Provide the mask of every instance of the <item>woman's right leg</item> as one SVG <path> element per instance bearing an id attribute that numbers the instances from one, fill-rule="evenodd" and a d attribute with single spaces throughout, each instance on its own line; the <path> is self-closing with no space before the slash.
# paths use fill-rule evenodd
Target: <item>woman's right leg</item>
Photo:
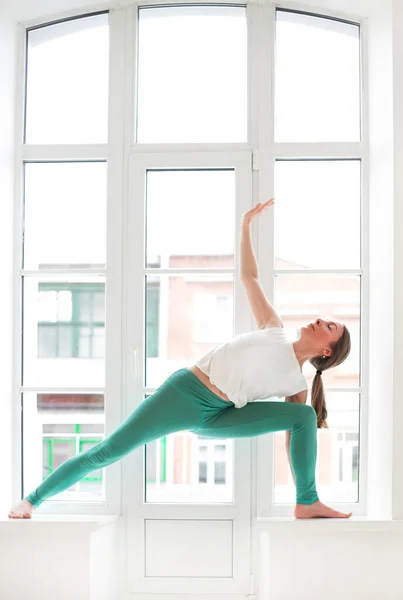
<path id="1" fill-rule="evenodd" d="M 315 479 L 315 473 L 317 453 L 317 419 L 315 411 L 311 406 L 302 404 L 269 401 L 250 403 L 240 409 L 232 407 L 221 414 L 203 422 L 197 432 L 199 434 L 219 438 L 229 438 L 252 437 L 274 432 L 287 430 L 291 431 L 290 457 L 296 480 L 297 503 L 304 504 L 312 504 L 318 501 Z"/>
<path id="2" fill-rule="evenodd" d="M 220 414 L 214 415 L 204 420 L 200 427 L 195 433 L 216 438 L 229 438 L 252 437 L 284 430 L 291 431 L 290 457 L 296 481 L 297 503 L 294 513 L 297 518 L 311 518 L 316 517 L 343 518 L 351 516 L 351 513 L 347 514 L 336 511 L 320 502 L 316 491 L 315 472 L 317 452 L 317 418 L 314 409 L 308 405 L 293 403 L 268 401 L 251 403 L 240 409 L 232 407 Z"/>
<path id="3" fill-rule="evenodd" d="M 203 413 L 203 407 L 192 396 L 188 397 L 178 389 L 186 379 L 186 374 L 178 372 L 167 379 L 156 392 L 141 403 L 133 412 L 112 434 L 89 450 L 68 459 L 63 463 L 52 473 L 31 493 L 25 498 L 29 503 L 36 507 L 49 498 L 67 489 L 90 472 L 107 466 L 117 461 L 138 447 L 176 431 L 189 430 L 197 428 Z M 9 516 L 24 516 L 18 514 L 13 515 L 11 511 Z"/>

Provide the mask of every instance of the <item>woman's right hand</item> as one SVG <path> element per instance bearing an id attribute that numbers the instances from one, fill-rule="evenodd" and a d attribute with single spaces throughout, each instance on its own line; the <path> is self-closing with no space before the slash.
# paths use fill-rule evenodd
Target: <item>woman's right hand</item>
<path id="1" fill-rule="evenodd" d="M 252 208 L 243 215 L 242 220 L 242 224 L 249 225 L 254 218 L 259 215 L 268 207 L 274 204 L 275 199 L 272 198 L 263 203 L 259 203 Z"/>

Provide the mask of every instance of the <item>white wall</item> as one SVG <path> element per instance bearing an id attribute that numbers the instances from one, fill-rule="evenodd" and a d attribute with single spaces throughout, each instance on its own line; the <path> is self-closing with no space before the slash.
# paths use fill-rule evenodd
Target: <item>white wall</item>
<path id="1" fill-rule="evenodd" d="M 394 312 L 393 294 L 394 258 L 393 220 L 396 200 L 393 194 L 393 56 L 392 2 L 385 2 L 368 22 L 368 59 L 370 66 L 368 77 L 368 118 L 370 130 L 369 172 L 369 225 L 371 244 L 369 251 L 370 267 L 369 287 L 370 307 L 370 334 L 368 355 L 369 363 L 369 398 L 362 401 L 369 401 L 369 442 L 368 507 L 371 514 L 388 517 L 392 515 L 392 468 L 393 460 L 391 432 L 393 428 L 393 360 Z M 362 351 L 368 351 L 366 345 Z"/>
<path id="2" fill-rule="evenodd" d="M 16 40 L 17 27 L 14 21 L 7 13 L 6 9 L 1 5 L 0 10 L 0 146 L 0 266 L 1 282 L 0 305 L 0 363 L 2 367 L 0 373 L 0 401 L 1 423 L 0 450 L 0 510 L 5 506 L 9 505 L 11 497 L 11 433 L 12 429 L 11 410 L 12 368 L 13 346 L 12 316 L 13 300 L 13 223 L 14 145 L 16 62 L 17 47 Z"/>
<path id="3" fill-rule="evenodd" d="M 394 441 L 393 452 L 395 457 L 393 473 L 393 517 L 403 519 L 403 470 L 402 466 L 403 454 L 403 438 L 402 434 L 403 412 L 403 285 L 403 164 L 403 5 L 401 0 L 394 0 L 394 9 L 393 22 L 394 34 L 393 41 L 394 83 L 394 185 L 395 211 L 394 220 L 395 242 L 394 284 L 395 299 L 395 309 L 394 332 L 395 336 L 394 351 L 394 403 L 393 407 Z M 397 457 L 402 457 L 398 462 Z"/>
<path id="4" fill-rule="evenodd" d="M 122 519 L 81 517 L 61 518 L 52 520 L 45 518 L 29 521 L 0 521 L 0 600 L 54 600 L 119 600 L 122 577 L 121 545 L 123 540 Z M 24 560 L 22 577 L 22 554 L 30 560 Z"/>
<path id="5" fill-rule="evenodd" d="M 88 536 L 78 534 L 76 530 L 71 531 L 71 525 L 66 523 L 64 530 L 56 527 L 53 533 L 41 531 L 41 533 L 31 531 L 24 534 L 13 532 L 10 527 L 8 533 L 2 532 L 1 547 L 5 549 L 4 553 L 0 552 L 2 563 L 0 573 L 0 599 L 5 600 L 19 600 L 31 598 L 35 600 L 50 600 L 54 599 L 63 600 L 90 600 L 90 558 L 88 550 L 89 542 Z M 21 568 L 21 553 L 29 560 L 24 561 L 24 572 L 22 577 Z"/>
<path id="6" fill-rule="evenodd" d="M 274 533 L 270 536 L 266 533 L 261 536 L 260 545 L 263 557 L 271 556 L 269 563 L 262 561 L 261 568 L 262 577 L 260 581 L 258 599 L 264 600 L 400 600 L 403 596 L 403 587 L 399 574 L 400 558 L 403 550 L 403 537 L 401 533 L 367 532 L 346 533 L 342 532 L 329 534 L 324 532 L 312 534 L 307 533 L 293 535 Z"/>
<path id="7" fill-rule="evenodd" d="M 19 22 L 23 22 L 52 15 L 59 14 L 73 10 L 83 8 L 83 12 L 91 12 L 95 7 L 97 9 L 110 6 L 112 4 L 101 0 L 37 0 L 33 2 L 30 0 L 5 0 L 10 7 L 14 18 Z"/>

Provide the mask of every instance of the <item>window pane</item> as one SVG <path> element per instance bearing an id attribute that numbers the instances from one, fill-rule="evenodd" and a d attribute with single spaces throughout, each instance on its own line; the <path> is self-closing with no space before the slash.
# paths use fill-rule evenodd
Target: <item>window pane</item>
<path id="1" fill-rule="evenodd" d="M 89 321 L 92 317 L 91 302 L 92 304 L 92 294 L 87 291 L 82 291 L 77 297 L 77 307 L 79 315 L 79 321 Z"/>
<path id="2" fill-rule="evenodd" d="M 194 337 L 196 342 L 201 343 L 210 343 L 215 341 L 219 344 L 231 339 L 233 334 L 233 325 L 232 321 L 233 309 L 233 298 L 232 292 L 225 295 L 213 293 L 196 293 L 194 299 Z"/>
<path id="3" fill-rule="evenodd" d="M 300 13 L 277 10 L 276 15 L 275 117 L 275 140 L 281 142 L 339 142 L 360 141 L 360 33 L 358 25 Z"/>
<path id="4" fill-rule="evenodd" d="M 149 358 L 158 358 L 159 352 L 159 337 L 160 293 L 160 283 L 159 278 L 148 277 L 147 280 L 146 328 L 146 356 Z"/>
<path id="5" fill-rule="evenodd" d="M 199 275 L 172 276 L 146 277 L 146 309 L 147 319 L 146 340 L 147 344 L 146 365 L 146 387 L 157 388 L 174 370 L 189 366 L 218 345 L 227 341 L 233 337 L 233 275 Z M 224 312 L 216 298 L 224 296 L 228 301 Z M 158 315 L 155 308 L 156 294 L 159 294 L 158 305 Z M 154 315 L 153 319 L 147 317 L 151 311 Z"/>
<path id="6" fill-rule="evenodd" d="M 103 322 L 105 319 L 105 300 L 103 292 L 98 292 L 94 291 L 92 294 L 93 304 L 93 318 L 95 322 Z"/>
<path id="7" fill-rule="evenodd" d="M 225 484 L 226 472 L 226 466 L 224 462 L 216 462 L 215 465 L 215 477 L 214 482 L 217 484 Z"/>
<path id="8" fill-rule="evenodd" d="M 345 361 L 337 367 L 330 369 L 323 374 L 324 385 L 330 387 L 351 387 L 360 385 L 360 307 L 361 297 L 359 276 L 345 276 L 285 275 L 275 277 L 275 304 L 283 319 L 284 324 L 293 340 L 298 338 L 300 334 L 300 328 L 320 317 L 340 322 L 348 328 L 351 338 L 351 352 Z M 315 369 L 307 360 L 303 367 L 304 374 L 310 385 L 315 374 Z"/>
<path id="9" fill-rule="evenodd" d="M 105 162 L 55 162 L 51 163 L 25 163 L 24 233 L 24 268 L 29 269 L 58 267 L 81 267 L 87 265 L 105 266 L 106 256 L 106 213 L 107 171 Z"/>
<path id="10" fill-rule="evenodd" d="M 320 499 L 324 502 L 358 502 L 359 496 L 358 480 L 359 468 L 359 409 L 360 395 L 356 393 L 328 393 L 326 395 L 329 429 L 318 430 L 318 453 L 316 473 L 317 488 Z M 285 447 L 285 432 L 277 432 L 275 436 L 275 503 L 295 503 L 295 488 L 289 467 Z M 348 438 L 354 434 L 354 441 Z"/>
<path id="11" fill-rule="evenodd" d="M 58 339 L 57 356 L 63 358 L 70 358 L 71 356 L 72 338 L 73 334 L 73 330 L 71 326 L 72 325 L 64 324 L 59 326 L 57 330 L 58 334 Z"/>
<path id="12" fill-rule="evenodd" d="M 43 480 L 49 475 L 66 460 L 74 456 L 74 439 L 66 439 L 59 437 L 58 439 L 46 438 L 43 439 Z"/>
<path id="13" fill-rule="evenodd" d="M 275 219 L 275 251 L 277 268 L 286 269 L 334 268 L 341 269 L 360 268 L 360 160 L 322 160 L 288 161 L 278 160 L 275 166 L 275 194 L 276 198 Z"/>
<path id="14" fill-rule="evenodd" d="M 58 320 L 65 321 L 71 321 L 72 317 L 72 294 L 70 290 L 61 290 L 57 293 L 58 303 Z"/>
<path id="15" fill-rule="evenodd" d="M 232 479 L 233 459 L 233 440 L 220 440 L 218 445 L 225 450 L 217 451 L 217 440 L 195 435 L 186 431 L 175 433 L 146 445 L 146 503 L 199 503 L 212 502 L 216 503 L 233 501 L 233 483 Z"/>
<path id="16" fill-rule="evenodd" d="M 47 291 L 43 291 L 39 290 L 38 301 L 38 317 L 40 321 L 53 322 L 57 322 L 58 312 L 58 292 L 49 290 Z"/>
<path id="17" fill-rule="evenodd" d="M 104 386 L 104 333 L 105 313 L 97 315 L 103 319 L 94 323 L 93 313 L 87 314 L 87 318 L 83 320 L 80 308 L 80 298 L 84 294 L 101 294 L 104 298 L 104 285 L 102 278 L 78 275 L 72 276 L 68 282 L 65 275 L 53 276 L 51 282 L 49 277 L 24 277 L 23 282 L 23 384 L 27 386 Z M 46 313 L 43 309 L 44 299 L 49 294 L 51 298 L 70 295 L 73 310 L 68 314 L 58 311 L 49 313 L 50 321 L 46 319 Z"/>
<path id="18" fill-rule="evenodd" d="M 143 143 L 215 142 L 247 142 L 247 35 L 245 7 L 223 6 L 199 6 L 140 8 L 139 13 L 139 40 L 137 141 Z"/>
<path id="19" fill-rule="evenodd" d="M 233 267 L 234 261 L 235 217 L 235 173 L 233 169 L 219 169 L 215 170 L 166 170 L 158 171 L 148 170 L 147 175 L 147 202 L 146 259 L 147 267 L 228 268 Z"/>
<path id="20" fill-rule="evenodd" d="M 109 38 L 108 13 L 93 16 L 69 20 L 60 23 L 28 30 L 27 69 L 26 144 L 107 143 L 108 105 Z"/>
<path id="21" fill-rule="evenodd" d="M 78 356 L 81 358 L 86 358 L 90 357 L 91 353 L 91 329 L 88 327 L 79 327 L 78 351 Z"/>
<path id="22" fill-rule="evenodd" d="M 207 463 L 205 462 L 200 462 L 199 465 L 199 483 L 207 483 Z"/>
<path id="23" fill-rule="evenodd" d="M 25 496 L 36 488 L 40 482 L 70 457 L 78 455 L 104 439 L 104 395 L 86 394 L 45 394 L 25 393 L 23 397 L 23 492 Z M 104 500 L 103 471 L 98 470 L 91 473 L 79 482 L 78 482 L 48 501 L 70 500 L 83 501 Z"/>
<path id="24" fill-rule="evenodd" d="M 105 355 L 105 328 L 96 326 L 92 331 L 92 358 L 103 358 Z"/>
<path id="25" fill-rule="evenodd" d="M 58 346 L 57 341 L 57 326 L 51 326 L 47 324 L 38 324 L 38 358 L 55 358 L 57 355 Z"/>

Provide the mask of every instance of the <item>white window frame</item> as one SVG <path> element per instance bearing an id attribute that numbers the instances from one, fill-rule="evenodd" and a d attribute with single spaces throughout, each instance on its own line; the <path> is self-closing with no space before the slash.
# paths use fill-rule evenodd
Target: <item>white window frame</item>
<path id="1" fill-rule="evenodd" d="M 134 82 L 124 78 L 125 72 L 134 65 L 135 55 L 130 43 L 136 21 L 135 8 L 137 4 L 133 3 L 125 8 L 110 11 L 110 82 L 109 111 L 109 143 L 102 145 L 39 146 L 22 145 L 23 81 L 25 75 L 24 60 L 20 61 L 18 126 L 17 130 L 16 205 L 16 222 L 21 223 L 20 199 L 22 193 L 21 162 L 31 160 L 108 159 L 108 198 L 114 198 L 114 210 L 109 203 L 108 214 L 109 233 L 116 239 L 122 239 L 123 226 L 122 219 L 124 204 L 128 194 L 128 180 L 121 177 L 121 164 L 128 173 L 130 157 L 139 153 L 155 153 L 193 150 L 209 150 L 209 145 L 164 144 L 160 145 L 132 144 L 133 115 L 130 104 Z M 273 70 L 272 48 L 266 27 L 274 28 L 274 4 L 248 6 L 250 27 L 255 35 L 249 35 L 250 90 L 249 136 L 248 144 L 214 145 L 224 151 L 259 149 L 254 154 L 253 193 L 254 201 L 265 200 L 273 189 L 274 157 L 326 157 L 332 145 L 332 157 L 360 157 L 362 161 L 363 216 L 363 239 L 368 241 L 367 209 L 368 199 L 368 136 L 359 144 L 274 144 L 270 136 L 272 129 L 272 109 L 261 112 L 261 121 L 257 121 L 257 105 L 272 107 L 272 80 L 259 78 L 254 61 L 259 57 L 257 43 L 265 40 L 268 64 L 263 67 Z M 107 335 L 107 343 L 113 363 L 107 376 L 105 389 L 106 397 L 121 398 L 122 386 L 119 374 L 122 367 L 127 374 L 131 359 L 123 356 L 125 345 L 119 334 L 122 314 L 118 308 L 122 299 L 119 293 L 123 277 L 121 260 L 122 248 L 118 243 L 109 246 L 107 259 L 109 272 L 113 274 L 113 289 L 110 283 L 106 311 L 110 326 Z M 258 483 L 257 507 L 258 517 L 277 516 L 281 514 L 272 506 L 268 512 L 266 500 L 269 496 L 273 462 L 273 444 L 262 438 L 251 442 L 259 458 L 253 465 L 252 474 Z M 361 498 L 365 495 L 366 485 L 368 362 L 368 330 L 362 330 L 362 387 L 354 390 L 362 393 L 360 464 L 361 479 L 360 484 Z M 273 218 L 268 214 L 261 223 L 265 234 L 258 236 L 257 251 L 261 267 L 261 280 L 269 298 L 273 299 L 274 291 L 273 273 L 264 268 L 263 256 L 273 265 L 273 251 L 267 233 L 274 230 Z M 120 489 L 120 463 L 110 467 L 106 485 L 107 493 L 105 506 L 86 504 L 89 513 L 115 512 L 121 505 L 120 493 L 112 491 Z M 105 401 L 106 435 L 121 422 L 126 407 Z M 362 278 L 362 304 L 361 321 L 368 324 L 368 279 L 365 273 L 368 257 L 368 247 L 364 244 Z M 367 70 L 366 25 L 365 19 L 350 16 L 351 20 L 360 24 L 362 47 L 362 72 L 365 79 Z M 362 95 L 362 111 L 363 133 L 368 131 L 368 86 Z M 55 503 L 50 512 L 76 512 L 78 505 Z M 15 277 L 15 309 L 20 314 L 20 274 Z M 317 15 L 346 18 L 345 15 L 318 8 Z M 276 6 L 311 11 L 308 7 L 280 2 Z M 243 316 L 240 332 L 251 328 L 251 320 Z M 14 399 L 22 392 L 14 376 Z M 15 373 L 20 368 L 18 348 L 15 352 Z M 20 45 L 24 44 L 25 26 L 20 26 Z M 69 16 L 87 16 L 82 10 L 69 12 Z M 17 317 L 14 330 L 18 339 L 20 325 Z M 359 513 L 365 514 L 366 504 L 364 499 Z M 19 496 L 18 485 L 14 485 L 14 496 Z M 158 4 L 147 0 L 140 5 Z M 20 458 L 20 450 L 16 449 L 15 457 Z M 38 511 L 48 512 L 43 505 Z M 20 257 L 20 248 L 17 254 L 17 264 Z M 355 503 L 354 514 L 359 514 Z M 253 98 L 250 89 L 257 92 Z M 259 229 L 254 225 L 254 235 Z M 290 515 L 291 507 L 284 514 Z M 173 0 L 164 4 L 174 4 Z M 126 30 L 126 37 L 121 34 Z"/>

